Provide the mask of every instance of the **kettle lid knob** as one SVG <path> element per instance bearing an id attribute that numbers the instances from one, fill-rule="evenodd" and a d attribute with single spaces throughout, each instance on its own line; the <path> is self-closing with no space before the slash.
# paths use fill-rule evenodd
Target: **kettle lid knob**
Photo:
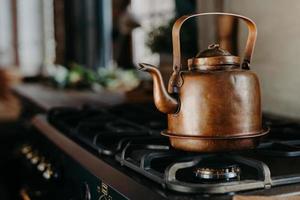
<path id="1" fill-rule="evenodd" d="M 207 49 L 200 52 L 194 57 L 198 58 L 213 57 L 220 56 L 232 56 L 232 54 L 226 50 L 221 48 L 219 44 L 210 44 Z"/>
<path id="2" fill-rule="evenodd" d="M 208 49 L 212 49 L 219 48 L 221 46 L 218 44 L 210 44 L 208 47 Z"/>

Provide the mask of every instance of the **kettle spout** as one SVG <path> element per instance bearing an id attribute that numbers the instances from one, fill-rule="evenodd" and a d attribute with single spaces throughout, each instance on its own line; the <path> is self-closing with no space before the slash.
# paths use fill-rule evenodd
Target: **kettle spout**
<path id="1" fill-rule="evenodd" d="M 160 71 L 154 66 L 149 64 L 141 63 L 138 65 L 140 66 L 139 70 L 149 72 L 153 79 L 153 91 L 154 101 L 156 106 L 158 110 L 164 113 L 169 114 L 175 113 L 178 109 L 178 101 L 174 98 L 170 96 L 167 92 L 165 87 L 163 81 Z"/>

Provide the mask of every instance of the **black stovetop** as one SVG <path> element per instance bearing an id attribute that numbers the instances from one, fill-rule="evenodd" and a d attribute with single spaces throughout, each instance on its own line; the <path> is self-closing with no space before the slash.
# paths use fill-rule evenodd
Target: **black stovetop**
<path id="1" fill-rule="evenodd" d="M 82 109 L 68 108 L 54 108 L 48 114 L 48 121 L 63 133 L 78 142 L 100 155 L 115 160 L 130 170 L 137 172 L 140 176 L 152 180 L 154 185 L 175 194 L 228 194 L 235 192 L 264 189 L 289 184 L 300 183 L 300 123 L 292 120 L 267 114 L 263 116 L 264 125 L 271 128 L 270 133 L 255 150 L 210 154 L 193 153 L 178 151 L 169 146 L 168 139 L 160 135 L 160 131 L 166 128 L 166 117 L 157 111 L 152 104 L 141 104 L 137 105 L 125 104 L 109 108 L 96 108 L 85 105 Z"/>

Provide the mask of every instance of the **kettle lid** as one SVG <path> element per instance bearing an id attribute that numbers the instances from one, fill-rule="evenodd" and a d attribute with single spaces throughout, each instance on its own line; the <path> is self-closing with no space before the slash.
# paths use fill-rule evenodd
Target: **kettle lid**
<path id="1" fill-rule="evenodd" d="M 197 54 L 194 58 L 188 59 L 188 66 L 189 70 L 199 69 L 202 70 L 218 70 L 228 68 L 235 68 L 240 65 L 240 57 L 236 56 L 234 56 L 229 52 L 219 47 L 219 44 L 210 44 L 207 49 Z"/>

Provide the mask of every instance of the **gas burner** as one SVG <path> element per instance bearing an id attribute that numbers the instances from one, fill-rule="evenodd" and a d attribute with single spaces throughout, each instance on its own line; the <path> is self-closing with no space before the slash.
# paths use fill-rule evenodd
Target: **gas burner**
<path id="1" fill-rule="evenodd" d="M 239 179 L 240 175 L 240 169 L 238 165 L 233 164 L 233 165 L 224 166 L 218 167 L 211 166 L 201 167 L 196 168 L 196 169 L 194 172 L 196 177 L 201 179 L 208 180 L 224 180 Z"/>

